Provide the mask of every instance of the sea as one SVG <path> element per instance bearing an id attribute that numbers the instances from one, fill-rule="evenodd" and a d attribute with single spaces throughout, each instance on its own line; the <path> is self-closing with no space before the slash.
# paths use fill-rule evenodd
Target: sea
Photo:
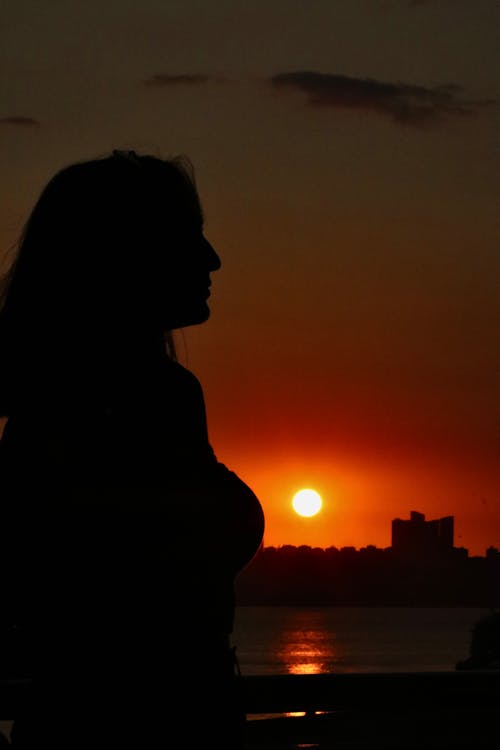
<path id="1" fill-rule="evenodd" d="M 241 606 L 237 608 L 232 640 L 242 675 L 321 674 L 319 673 L 444 671 L 455 670 L 456 662 L 468 656 L 472 628 L 477 621 L 491 610 L 475 608 L 360 607 L 327 607 Z M 0 729 L 8 738 L 12 723 L 0 720 Z M 251 719 L 264 718 L 264 715 L 253 715 Z"/>
<path id="2" fill-rule="evenodd" d="M 235 649 L 242 675 L 272 675 L 295 674 L 443 671 L 455 670 L 457 662 L 468 657 L 472 629 L 477 620 L 490 611 L 484 608 L 344 607 L 241 606 L 237 608 L 232 642 Z"/>

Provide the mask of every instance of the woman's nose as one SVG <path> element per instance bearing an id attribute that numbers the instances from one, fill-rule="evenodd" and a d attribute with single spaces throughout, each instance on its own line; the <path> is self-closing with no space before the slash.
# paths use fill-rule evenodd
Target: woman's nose
<path id="1" fill-rule="evenodd" d="M 221 261 L 219 256 L 209 241 L 205 239 L 206 255 L 210 272 L 218 270 L 221 266 Z"/>

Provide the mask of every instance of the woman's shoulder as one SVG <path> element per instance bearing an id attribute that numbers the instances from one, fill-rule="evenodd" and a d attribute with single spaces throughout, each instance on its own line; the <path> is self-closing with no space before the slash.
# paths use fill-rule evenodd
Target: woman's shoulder
<path id="1" fill-rule="evenodd" d="M 187 387 L 191 387 L 194 389 L 201 390 L 202 388 L 200 381 L 193 371 L 189 369 L 176 360 L 169 360 L 165 363 L 163 373 L 168 384 L 169 380 L 183 384 Z"/>
<path id="2" fill-rule="evenodd" d="M 185 434 L 207 437 L 204 395 L 200 381 L 192 371 L 177 361 L 167 360 L 162 368 L 148 374 L 144 380 L 116 394 L 111 392 L 110 399 L 89 400 L 84 394 L 63 406 L 53 402 L 44 414 L 29 409 L 12 415 L 5 424 L 0 447 L 0 465 L 19 463 L 67 464 L 71 456 L 86 455 L 89 460 L 93 456 L 109 450 L 109 446 L 124 443 L 137 446 L 141 442 L 176 440 Z"/>
<path id="3" fill-rule="evenodd" d="M 196 411 L 201 408 L 204 408 L 204 392 L 200 381 L 193 371 L 176 361 L 171 361 L 165 367 L 158 385 L 158 398 L 160 409 L 162 404 L 167 406 L 169 410 L 175 411 L 177 409 L 184 410 L 190 407 Z"/>

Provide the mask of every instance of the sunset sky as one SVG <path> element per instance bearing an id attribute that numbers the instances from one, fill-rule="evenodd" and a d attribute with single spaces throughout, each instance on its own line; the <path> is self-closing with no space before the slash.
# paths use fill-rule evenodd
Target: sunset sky
<path id="1" fill-rule="evenodd" d="M 185 153 L 193 160 L 206 217 L 206 235 L 221 255 L 222 267 L 213 277 L 210 321 L 185 331 L 179 342 L 180 360 L 199 376 L 205 391 L 211 442 L 219 459 L 246 480 L 259 496 L 266 514 L 265 545 L 389 546 L 391 520 L 418 509 L 429 518 L 455 515 L 455 544 L 482 556 L 489 545 L 500 547 L 500 5 L 494 0 L 112 0 L 5 0 L 0 11 L 0 247 L 5 259 L 41 189 L 56 170 L 73 161 L 100 156 L 117 147 L 165 156 Z M 291 507 L 292 495 L 303 486 L 316 489 L 323 497 L 323 511 L 312 518 L 300 518 Z M 96 262 L 89 246 L 88 264 Z"/>

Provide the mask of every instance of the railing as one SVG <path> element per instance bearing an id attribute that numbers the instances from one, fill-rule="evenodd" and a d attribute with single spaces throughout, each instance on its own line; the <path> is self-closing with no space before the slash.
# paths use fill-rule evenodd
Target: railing
<path id="1" fill-rule="evenodd" d="M 249 748 L 297 747 L 300 743 L 322 748 L 374 748 L 380 743 L 408 748 L 487 748 L 500 747 L 500 670 L 484 670 L 478 671 L 393 673 L 243 676 L 242 681 L 247 712 Z M 22 679 L 0 681 L 0 721 L 12 721 L 31 698 L 31 681 Z"/>
<path id="2" fill-rule="evenodd" d="M 495 706 L 499 711 L 500 721 L 500 671 L 482 670 L 455 672 L 370 673 L 250 676 L 243 677 L 248 712 L 254 714 L 326 711 L 344 709 L 380 709 L 388 706 L 429 708 L 433 706 L 464 708 Z"/>
<path id="3" fill-rule="evenodd" d="M 246 703 L 249 718 L 248 733 L 250 748 L 293 748 L 304 745 L 320 748 L 367 748 L 388 747 L 450 750 L 500 747 L 500 671 L 449 672 L 289 675 L 244 677 Z M 303 716 L 290 716 L 300 712 Z"/>

